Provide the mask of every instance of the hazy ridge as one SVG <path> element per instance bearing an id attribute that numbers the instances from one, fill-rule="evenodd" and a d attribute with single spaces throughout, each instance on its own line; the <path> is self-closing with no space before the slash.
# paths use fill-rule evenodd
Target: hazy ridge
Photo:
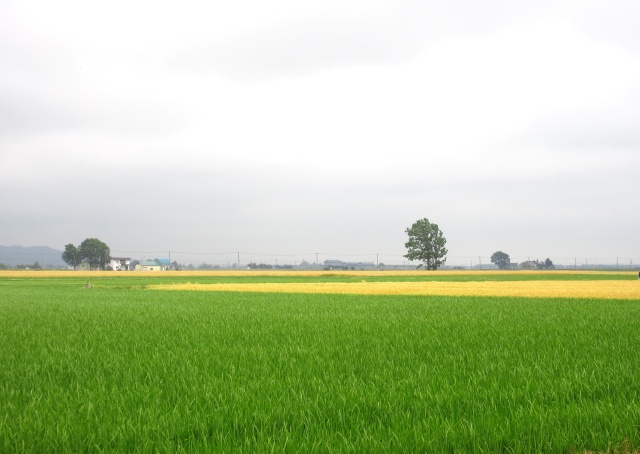
<path id="1" fill-rule="evenodd" d="M 66 263 L 61 258 L 63 251 L 46 246 L 32 246 L 28 247 L 15 245 L 13 246 L 0 246 L 0 263 L 14 267 L 18 265 L 31 265 L 37 261 L 43 267 L 67 267 Z"/>

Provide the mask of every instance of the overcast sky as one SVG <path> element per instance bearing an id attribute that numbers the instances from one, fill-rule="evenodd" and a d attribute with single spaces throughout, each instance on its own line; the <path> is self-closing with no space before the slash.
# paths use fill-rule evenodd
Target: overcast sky
<path id="1" fill-rule="evenodd" d="M 106 242 L 114 253 L 163 252 L 242 252 L 245 259 L 292 261 L 341 258 L 402 263 L 407 226 L 424 217 L 439 225 L 448 241 L 449 264 L 466 263 L 501 250 L 516 258 L 610 258 L 640 259 L 640 2 L 612 0 L 487 1 L 457 0 L 189 1 L 112 1 L 108 2 L 3 0 L 0 4 L 0 244 L 59 248 L 94 236 Z"/>

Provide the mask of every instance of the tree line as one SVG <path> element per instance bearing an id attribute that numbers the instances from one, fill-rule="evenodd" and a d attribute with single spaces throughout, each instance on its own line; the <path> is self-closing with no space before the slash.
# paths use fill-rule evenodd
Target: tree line
<path id="1" fill-rule="evenodd" d="M 437 224 L 430 222 L 426 217 L 413 223 L 411 227 L 407 228 L 408 240 L 405 244 L 407 251 L 406 258 L 412 261 L 417 260 L 422 262 L 417 268 L 423 267 L 429 270 L 435 270 L 442 266 L 446 261 L 447 250 L 445 246 L 447 240 Z M 519 268 L 518 264 L 511 263 L 510 255 L 502 251 L 496 251 L 491 257 L 491 262 L 496 265 L 499 269 L 510 269 Z M 544 260 L 531 260 L 524 263 L 528 269 L 547 270 L 556 268 L 552 262 L 548 257 Z"/>
<path id="2" fill-rule="evenodd" d="M 447 251 L 446 245 L 447 241 L 442 231 L 437 224 L 431 222 L 426 218 L 418 220 L 405 230 L 408 236 L 405 246 L 408 252 L 404 255 L 408 260 L 421 262 L 416 268 L 423 267 L 428 270 L 436 270 L 445 264 Z M 67 244 L 61 258 L 75 269 L 83 263 L 87 263 L 91 270 L 106 269 L 111 260 L 110 249 L 105 243 L 96 238 L 87 238 L 78 246 Z M 511 269 L 518 266 L 511 263 L 509 254 L 502 251 L 496 251 L 491 257 L 491 262 L 501 269 Z M 537 260 L 526 262 L 533 269 L 546 270 L 554 268 L 553 262 L 548 258 L 544 260 Z M 252 269 L 265 269 L 268 265 L 256 264 L 252 262 L 247 266 Z"/>
<path id="3" fill-rule="evenodd" d="M 40 265 L 39 261 L 36 261 L 32 264 L 24 264 L 14 265 L 16 266 L 12 269 L 21 270 L 41 270 L 42 266 Z M 3 263 L 0 263 L 0 270 L 8 270 L 13 268 L 9 265 L 7 265 Z"/>
<path id="4" fill-rule="evenodd" d="M 495 264 L 499 269 L 511 269 L 518 264 L 512 264 L 510 258 L 509 254 L 501 251 L 496 251 L 491 257 L 491 262 Z M 526 262 L 527 266 L 531 266 L 532 269 L 547 270 L 554 269 L 555 267 L 552 261 L 548 257 L 544 260 L 538 260 L 538 259 Z"/>

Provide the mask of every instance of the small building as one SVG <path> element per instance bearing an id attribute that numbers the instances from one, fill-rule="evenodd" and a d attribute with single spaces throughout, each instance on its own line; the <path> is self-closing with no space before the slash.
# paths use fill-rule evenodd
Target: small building
<path id="1" fill-rule="evenodd" d="M 528 260 L 530 261 L 526 261 L 519 264 L 519 269 L 524 270 L 536 270 L 538 269 L 538 265 L 537 261 L 536 261 Z"/>
<path id="2" fill-rule="evenodd" d="M 89 262 L 83 261 L 76 266 L 76 270 L 81 271 L 90 271 L 92 270 Z"/>
<path id="3" fill-rule="evenodd" d="M 340 260 L 326 260 L 323 262 L 325 269 L 332 270 L 346 270 L 348 269 L 345 262 L 344 262 Z"/>
<path id="4" fill-rule="evenodd" d="M 168 259 L 157 259 L 152 260 L 142 260 L 138 262 L 135 266 L 135 271 L 165 271 L 173 269 L 172 265 Z"/>
<path id="5" fill-rule="evenodd" d="M 90 262 L 86 261 L 82 262 L 76 266 L 76 270 L 81 271 L 97 271 L 102 269 L 99 266 L 95 267 L 91 267 L 91 266 Z M 109 265 L 104 269 L 109 269 L 108 267 Z"/>
<path id="6" fill-rule="evenodd" d="M 131 270 L 131 257 L 111 257 L 111 260 L 108 266 L 110 266 L 112 270 L 117 271 L 127 271 Z"/>
<path id="7" fill-rule="evenodd" d="M 325 269 L 332 270 L 373 270 L 377 269 L 376 263 L 370 262 L 346 262 L 339 260 L 325 260 L 324 265 Z"/>
<path id="8" fill-rule="evenodd" d="M 156 259 L 160 264 L 162 268 L 162 271 L 166 271 L 170 270 L 175 269 L 175 268 L 174 264 L 171 263 L 169 259 L 163 258 L 159 258 L 161 259 Z"/>

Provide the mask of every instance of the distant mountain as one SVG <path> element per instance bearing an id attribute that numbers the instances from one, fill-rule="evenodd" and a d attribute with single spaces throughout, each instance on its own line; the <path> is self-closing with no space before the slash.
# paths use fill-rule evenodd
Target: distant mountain
<path id="1" fill-rule="evenodd" d="M 13 267 L 20 265 L 32 265 L 37 261 L 44 268 L 66 268 L 67 264 L 62 259 L 62 255 L 63 251 L 44 246 L 22 247 L 24 246 L 0 246 L 0 263 Z"/>

